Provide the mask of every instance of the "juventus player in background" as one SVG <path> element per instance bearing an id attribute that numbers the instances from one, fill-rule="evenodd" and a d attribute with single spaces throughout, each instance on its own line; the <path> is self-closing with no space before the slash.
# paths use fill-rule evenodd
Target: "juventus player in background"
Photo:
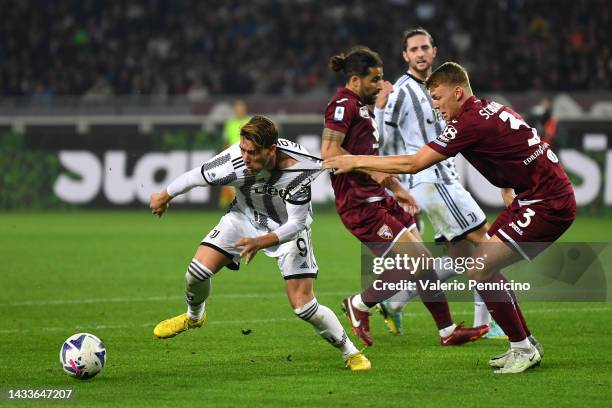
<path id="1" fill-rule="evenodd" d="M 310 229 L 312 214 L 310 183 L 321 173 L 321 160 L 308 154 L 299 144 L 278 138 L 277 128 L 271 120 L 261 116 L 254 116 L 241 128 L 239 141 L 207 162 L 177 178 L 163 191 L 151 195 L 150 206 L 153 214 L 160 216 L 166 211 L 171 199 L 197 186 L 232 185 L 236 190 L 236 196 L 230 208 L 217 225 L 201 242 L 185 273 L 187 313 L 160 322 L 154 329 L 154 336 L 163 339 L 170 338 L 186 330 L 201 327 L 206 320 L 205 302 L 211 291 L 211 280 L 224 266 L 235 270 L 239 268 L 240 258 L 244 257 L 247 265 L 260 249 L 269 256 L 275 258 L 284 280 L 288 298 L 296 316 L 312 325 L 317 333 L 340 351 L 347 367 L 354 371 L 371 369 L 370 361 L 351 342 L 335 314 L 327 307 L 318 303 L 313 291 L 313 280 L 317 277 L 318 269 L 313 252 Z"/>
<path id="2" fill-rule="evenodd" d="M 410 29 L 404 33 L 402 55 L 408 66 L 408 70 L 392 85 L 386 81 L 377 97 L 374 112 L 380 134 L 384 142 L 380 155 L 412 154 L 439 135 L 446 125 L 440 113 L 433 109 L 432 100 L 425 87 L 424 81 L 432 72 L 432 65 L 437 53 L 437 48 L 430 33 L 422 28 Z M 485 214 L 470 194 L 460 183 L 455 167 L 454 158 L 451 157 L 414 175 L 402 175 L 402 185 L 415 199 L 421 211 L 426 213 L 433 227 L 435 242 L 447 244 L 449 257 L 460 256 L 461 246 L 455 243 L 465 239 L 473 243 L 485 242 L 488 227 Z M 394 334 L 402 334 L 402 309 L 405 304 L 419 294 L 415 291 L 403 291 L 386 301 L 381 302 L 377 307 L 383 316 L 390 332 Z M 486 306 L 477 291 L 474 291 L 474 326 L 489 325 L 489 331 L 483 336 L 489 338 L 507 338 L 499 326 L 492 320 Z M 439 278 L 444 281 L 458 273 L 452 269 L 446 269 Z"/>
<path id="3" fill-rule="evenodd" d="M 489 182 L 500 188 L 506 207 L 488 230 L 489 242 L 479 246 L 474 255 L 484 258 L 484 269 L 468 268 L 467 273 L 471 279 L 488 284 L 489 289 L 479 291 L 493 317 L 508 336 L 511 344 L 508 351 L 491 359 L 488 364 L 497 368 L 496 373 L 519 373 L 540 364 L 543 352 L 541 346 L 531 334 L 514 294 L 500 270 L 522 259 L 532 259 L 558 238 L 569 228 L 576 216 L 576 203 L 573 188 L 557 157 L 547 143 L 542 142 L 536 130 L 528 125 L 518 114 L 506 106 L 490 100 L 476 98 L 472 92 L 467 71 L 457 63 L 447 62 L 435 70 L 424 83 L 432 98 L 434 107 L 442 114 L 447 124 L 443 132 L 433 141 L 424 146 L 414 154 L 382 157 L 343 155 L 324 161 L 324 167 L 337 169 L 338 174 L 356 170 L 384 171 L 390 173 L 414 174 L 459 153 L 463 155 Z"/>

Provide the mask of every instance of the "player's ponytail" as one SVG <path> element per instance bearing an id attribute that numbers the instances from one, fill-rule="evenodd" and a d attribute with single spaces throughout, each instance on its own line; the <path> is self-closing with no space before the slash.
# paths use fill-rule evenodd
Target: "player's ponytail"
<path id="1" fill-rule="evenodd" d="M 344 68 L 345 63 L 346 59 L 345 55 L 342 53 L 331 57 L 330 60 L 329 64 L 331 69 L 335 72 L 339 72 L 343 70 Z"/>
<path id="2" fill-rule="evenodd" d="M 335 72 L 342 72 L 344 75 L 347 83 L 350 77 L 355 75 L 363 78 L 369 74 L 369 68 L 382 67 L 383 63 L 379 55 L 367 47 L 363 46 L 355 46 L 346 53 L 341 53 L 330 58 L 330 68 Z"/>

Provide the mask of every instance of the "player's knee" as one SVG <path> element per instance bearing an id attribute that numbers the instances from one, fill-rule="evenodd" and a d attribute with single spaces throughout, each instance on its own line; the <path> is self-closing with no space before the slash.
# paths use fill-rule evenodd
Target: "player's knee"
<path id="1" fill-rule="evenodd" d="M 213 275 L 212 271 L 196 259 L 194 258 L 190 263 L 185 274 L 185 279 L 187 284 L 190 285 L 210 279 Z"/>

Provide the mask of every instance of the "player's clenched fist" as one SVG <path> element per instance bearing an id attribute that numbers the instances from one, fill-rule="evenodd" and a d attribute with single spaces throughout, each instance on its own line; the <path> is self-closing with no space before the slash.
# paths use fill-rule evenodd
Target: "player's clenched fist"
<path id="1" fill-rule="evenodd" d="M 375 102 L 376 107 L 380 109 L 384 109 L 387 103 L 389 96 L 393 91 L 393 84 L 392 84 L 388 81 L 383 81 L 381 90 L 378 94 L 376 98 L 376 104 Z"/>
<path id="2" fill-rule="evenodd" d="M 159 217 L 166 211 L 169 205 L 171 198 L 166 191 L 157 192 L 152 194 L 150 200 L 150 204 L 149 206 L 153 214 Z"/>

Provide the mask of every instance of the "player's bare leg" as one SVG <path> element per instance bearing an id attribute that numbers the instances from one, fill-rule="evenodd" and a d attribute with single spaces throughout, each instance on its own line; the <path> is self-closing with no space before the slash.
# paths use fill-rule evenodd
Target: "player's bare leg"
<path id="1" fill-rule="evenodd" d="M 478 290 L 493 317 L 508 336 L 510 343 L 510 350 L 503 354 L 495 357 L 490 361 L 491 365 L 499 368 L 495 373 L 517 373 L 522 372 L 533 366 L 539 365 L 541 360 L 540 345 L 530 334 L 514 295 L 510 290 Z M 486 244 L 479 246 L 476 250 L 476 256 L 483 258 L 484 269 L 472 268 L 468 270 L 468 276 L 478 282 L 502 284 L 507 281 L 503 274 L 498 271 L 523 259 L 516 252 L 497 237 L 493 236 Z"/>
<path id="2" fill-rule="evenodd" d="M 319 335 L 333 346 L 341 351 L 344 360 L 347 367 L 354 371 L 362 371 L 371 369 L 371 364 L 364 354 L 357 349 L 348 337 L 344 329 L 340 323 L 336 315 L 327 307 L 318 303 L 313 291 L 313 278 L 302 278 L 300 279 L 291 279 L 285 280 L 285 285 L 288 298 L 296 316 L 312 325 L 314 329 Z"/>
<path id="3" fill-rule="evenodd" d="M 210 280 L 214 274 L 231 261 L 227 256 L 213 248 L 206 246 L 200 245 L 188 267 L 185 277 L 186 288 L 185 291 L 185 297 L 187 305 L 187 312 L 161 322 L 154 328 L 154 335 L 159 338 L 163 339 L 173 337 L 189 329 L 201 327 L 206 320 L 205 301 L 209 296 L 211 292 L 211 284 Z"/>

